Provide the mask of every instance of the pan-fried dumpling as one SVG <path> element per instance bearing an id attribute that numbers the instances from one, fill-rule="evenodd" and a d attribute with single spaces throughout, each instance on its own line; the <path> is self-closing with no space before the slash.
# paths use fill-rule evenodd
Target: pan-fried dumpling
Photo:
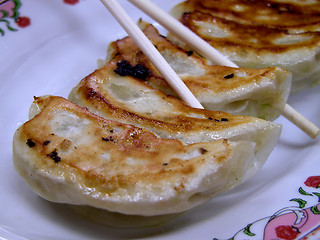
<path id="1" fill-rule="evenodd" d="M 208 142 L 184 144 L 180 140 L 160 138 L 148 131 L 131 125 L 104 119 L 90 112 L 85 108 L 78 106 L 60 97 L 48 96 L 36 98 L 31 109 L 31 119 L 18 128 L 13 139 L 13 155 L 14 167 L 34 191 L 46 199 L 55 202 L 76 205 L 85 205 L 100 209 L 129 215 L 134 214 L 140 216 L 157 216 L 161 219 L 168 214 L 174 214 L 186 211 L 207 201 L 214 195 L 231 188 L 241 182 L 250 172 L 254 155 L 255 143 L 247 141 L 232 141 L 224 139 Z"/>
<path id="2" fill-rule="evenodd" d="M 207 142 L 222 138 L 234 140 L 244 140 L 256 143 L 254 167 L 251 168 L 252 175 L 256 173 L 266 160 L 277 142 L 281 131 L 281 125 L 254 117 L 233 115 L 223 112 L 211 111 L 200 109 L 190 107 L 175 97 L 168 96 L 161 91 L 153 88 L 141 81 L 133 77 L 127 76 L 120 76 L 117 72 L 119 62 L 110 61 L 106 66 L 97 70 L 83 79 L 69 94 L 69 100 L 79 105 L 87 108 L 92 112 L 104 118 L 134 125 L 146 129 L 163 138 L 177 139 L 185 144 L 200 142 Z"/>
<path id="3" fill-rule="evenodd" d="M 319 2 L 299 2 L 297 1 L 284 3 L 279 1 L 222 1 L 223 0 L 213 1 L 188 0 L 178 5 L 172 10 L 172 14 L 177 18 L 185 25 L 227 57 L 241 67 L 258 68 L 269 66 L 279 66 L 291 71 L 293 75 L 292 86 L 292 93 L 306 88 L 320 83 L 320 31 L 320 6 Z"/>
<path id="4" fill-rule="evenodd" d="M 265 119 L 266 120 L 273 120 L 280 116 L 285 105 L 290 91 L 291 83 L 291 73 L 279 67 L 272 67 L 260 69 L 255 69 L 233 68 L 222 66 L 211 65 L 203 58 L 190 51 L 180 48 L 159 34 L 157 30 L 150 24 L 140 21 L 140 25 L 144 32 L 171 66 L 176 72 L 203 106 L 208 110 L 223 111 L 233 114 L 240 115 L 248 115 Z M 166 82 L 144 54 L 140 50 L 131 38 L 127 37 L 126 38 L 112 42 L 109 47 L 108 56 L 107 60 L 113 59 L 119 61 L 124 60 L 132 66 L 141 65 L 148 69 L 146 75 L 139 78 L 153 87 L 161 90 L 170 95 L 175 95 Z"/>
<path id="5" fill-rule="evenodd" d="M 315 32 L 320 31 L 320 5 L 319 1 L 297 1 L 293 0 L 287 1 L 278 0 L 266 1 L 253 0 L 249 1 L 237 0 L 208 0 L 204 1 L 198 0 L 187 0 L 176 6 L 173 12 L 174 14 L 176 9 L 177 16 L 181 16 L 182 11 L 184 13 L 196 11 L 207 13 L 211 15 L 230 20 L 244 24 L 265 25 L 270 28 L 283 29 L 288 31 L 288 33 L 295 34 L 305 32 Z"/>

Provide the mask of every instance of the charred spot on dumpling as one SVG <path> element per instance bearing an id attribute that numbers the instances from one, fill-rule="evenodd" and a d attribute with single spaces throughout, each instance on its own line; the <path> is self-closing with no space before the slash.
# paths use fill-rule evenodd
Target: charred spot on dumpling
<path id="1" fill-rule="evenodd" d="M 186 51 L 187 56 L 191 56 L 193 53 L 193 51 Z"/>
<path id="2" fill-rule="evenodd" d="M 220 120 L 218 119 L 214 119 L 211 117 L 209 117 L 208 120 L 214 120 L 214 122 L 220 122 Z"/>
<path id="3" fill-rule="evenodd" d="M 204 148 L 199 148 L 199 152 L 202 154 L 204 154 L 209 151 Z"/>
<path id="4" fill-rule="evenodd" d="M 121 61 L 117 63 L 117 67 L 114 71 L 121 76 L 125 76 L 130 75 L 131 70 L 132 72 L 132 67 L 128 61 L 124 60 Z"/>
<path id="5" fill-rule="evenodd" d="M 43 146 L 47 146 L 51 141 L 47 140 L 49 141 L 45 141 L 43 142 Z"/>
<path id="6" fill-rule="evenodd" d="M 133 73 L 133 77 L 135 77 L 142 80 L 146 80 L 149 75 L 149 69 L 148 69 L 144 66 L 140 64 L 137 65 L 132 68 L 134 69 Z"/>
<path id="7" fill-rule="evenodd" d="M 232 74 L 229 74 L 225 76 L 224 75 L 224 79 L 230 79 L 234 77 L 234 73 L 230 73 Z"/>
<path id="8" fill-rule="evenodd" d="M 93 99 L 97 94 L 97 92 L 92 89 L 88 89 L 87 96 L 89 99 Z"/>
<path id="9" fill-rule="evenodd" d="M 145 65 L 139 64 L 133 66 L 127 61 L 125 60 L 123 60 L 117 63 L 117 67 L 114 71 L 121 76 L 131 76 L 142 80 L 146 80 L 150 73 L 149 69 L 144 66 Z"/>
<path id="10" fill-rule="evenodd" d="M 61 161 L 61 157 L 59 156 L 58 155 L 57 151 L 55 150 L 51 152 L 52 153 L 47 154 L 47 156 L 54 160 L 55 163 L 57 163 Z"/>
<path id="11" fill-rule="evenodd" d="M 26 144 L 31 148 L 35 146 L 37 144 L 31 139 L 27 139 L 27 140 Z"/>
<path id="12" fill-rule="evenodd" d="M 108 141 L 113 142 L 114 140 L 112 136 L 111 136 L 107 137 L 102 137 L 102 140 L 105 141 L 110 142 Z"/>

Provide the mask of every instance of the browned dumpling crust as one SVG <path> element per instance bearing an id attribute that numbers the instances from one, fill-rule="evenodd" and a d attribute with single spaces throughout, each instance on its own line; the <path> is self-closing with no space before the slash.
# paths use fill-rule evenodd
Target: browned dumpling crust
<path id="1" fill-rule="evenodd" d="M 60 97 L 47 96 L 35 99 L 36 115 L 17 130 L 14 136 L 13 149 L 13 155 L 14 165 L 19 174 L 23 177 L 33 190 L 43 197 L 51 201 L 76 205 L 85 205 L 125 214 L 135 214 L 143 216 L 159 215 L 182 212 L 192 208 L 206 201 L 216 194 L 232 187 L 242 181 L 245 177 L 253 159 L 255 144 L 248 141 L 240 141 L 234 142 L 224 139 L 208 142 L 197 143 L 186 145 L 179 140 L 160 138 L 148 131 L 131 125 L 104 119 L 90 112 L 85 108 L 76 105 Z"/>
<path id="2" fill-rule="evenodd" d="M 213 65 L 209 64 L 206 60 L 192 51 L 185 49 L 179 47 L 158 33 L 158 32 L 152 25 L 145 22 L 140 22 L 141 27 L 146 35 L 183 81 L 204 107 L 209 110 L 219 111 L 223 111 L 239 115 L 248 115 L 262 118 L 268 120 L 274 120 L 280 115 L 286 103 L 290 91 L 291 83 L 291 73 L 279 67 L 270 67 L 261 69 L 235 68 Z M 108 56 L 107 60 L 122 61 L 120 67 L 140 66 L 145 68 L 147 75 L 134 76 L 154 88 L 159 89 L 170 95 L 176 96 L 163 78 L 158 72 L 148 59 L 140 50 L 131 38 L 127 37 L 111 43 L 109 47 Z"/>
<path id="3" fill-rule="evenodd" d="M 267 1 L 253 0 L 208 0 L 204 1 L 200 0 L 187 0 L 180 5 L 186 13 L 196 11 L 207 13 L 211 15 L 243 24 L 260 25 L 264 25 L 270 28 L 274 28 L 288 30 L 289 33 L 310 32 L 315 32 L 320 31 L 320 1 L 303 1 L 295 0 L 291 1 L 271 0 Z"/>
<path id="4" fill-rule="evenodd" d="M 201 142 L 207 142 L 218 139 L 244 140 L 256 142 L 254 167 L 251 169 L 254 174 L 264 163 L 277 142 L 281 131 L 281 125 L 254 117 L 233 115 L 222 111 L 210 111 L 202 109 L 193 108 L 187 105 L 177 98 L 167 95 L 161 91 L 153 88 L 136 78 L 129 76 L 122 76 L 116 72 L 119 62 L 115 61 L 111 61 L 106 65 L 86 77 L 73 89 L 69 95 L 69 100 L 79 105 L 87 108 L 94 113 L 104 118 L 134 125 L 146 129 L 163 138 L 168 138 L 177 139 L 186 144 Z"/>
<path id="5" fill-rule="evenodd" d="M 196 0 L 189 0 L 179 4 L 172 9 L 172 14 L 195 33 L 208 42 L 218 50 L 241 67 L 258 68 L 269 66 L 280 66 L 292 72 L 293 76 L 292 92 L 296 92 L 313 86 L 319 84 L 320 70 L 319 56 L 320 52 L 320 5 L 319 1 L 255 1 L 229 0 L 225 1 L 215 0 L 204 1 Z"/>

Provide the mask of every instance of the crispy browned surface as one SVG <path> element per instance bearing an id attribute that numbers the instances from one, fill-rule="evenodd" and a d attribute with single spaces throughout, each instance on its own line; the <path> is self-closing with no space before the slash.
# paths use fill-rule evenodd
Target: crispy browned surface
<path id="1" fill-rule="evenodd" d="M 207 64 L 205 60 L 191 51 L 187 51 L 179 47 L 159 34 L 157 30 L 150 24 L 147 24 L 143 30 L 146 35 L 163 55 L 172 56 L 172 58 L 180 58 L 193 63 L 195 68 L 199 68 L 203 69 L 203 74 L 199 75 L 195 74 L 195 75 L 184 73 L 180 74 L 180 77 L 195 96 L 201 98 L 202 95 L 209 94 L 213 94 L 231 91 L 240 87 L 245 88 L 254 84 L 259 84 L 267 78 L 269 78 L 271 82 L 275 74 L 275 67 L 270 67 L 261 69 L 235 68 Z M 145 82 L 155 88 L 160 89 L 169 94 L 175 95 L 170 88 L 167 83 L 137 46 L 131 38 L 127 37 L 111 43 L 112 53 L 111 58 L 115 60 L 126 60 L 132 65 L 141 64 L 150 69 L 150 73 Z M 282 70 L 285 74 L 286 70 Z"/>
<path id="2" fill-rule="evenodd" d="M 187 11 L 196 11 L 207 12 L 214 16 L 234 21 L 245 24 L 258 25 L 265 25 L 271 28 L 279 28 L 286 29 L 292 33 L 296 32 L 319 31 L 320 29 L 320 1 L 310 1 L 306 0 L 302 1 L 297 0 L 295 1 L 279 1 L 273 0 L 269 1 L 253 0 L 208 0 L 204 1 L 200 0 L 189 0 L 182 4 Z"/>
<path id="3" fill-rule="evenodd" d="M 218 141 L 220 150 L 216 150 L 217 145 L 213 143 L 206 143 L 184 146 L 180 141 L 158 138 L 148 131 L 129 125 L 107 120 L 99 117 L 82 108 L 59 97 L 50 97 L 46 98 L 39 98 L 35 101 L 42 108 L 42 112 L 27 122 L 18 129 L 16 142 L 18 141 L 28 149 L 25 153 L 27 157 L 29 164 L 42 171 L 49 173 L 51 178 L 64 177 L 66 181 L 70 181 L 112 195 L 112 193 L 120 188 L 129 188 L 141 180 L 145 184 L 157 184 L 162 181 L 168 181 L 193 174 L 211 157 L 211 150 L 215 153 L 215 161 L 219 164 L 229 157 L 230 151 L 226 140 Z M 198 152 L 199 157 L 186 160 L 178 157 L 193 151 Z M 60 117 L 70 115 L 73 121 L 69 121 Z M 183 187 L 183 182 L 178 181 L 180 185 L 176 187 L 176 192 Z M 105 152 L 109 154 L 108 160 L 102 156 Z M 76 134 L 71 132 L 80 130 Z M 72 139 L 73 133 L 76 139 Z M 19 151 L 25 151 L 21 147 Z M 74 119 L 79 118 L 79 122 Z M 55 126 L 56 122 L 60 125 Z"/>
<path id="4" fill-rule="evenodd" d="M 285 68 L 292 73 L 292 85 L 291 92 L 297 92 L 307 88 L 313 87 L 319 83 L 320 23 L 320 1 L 294 1 L 232 0 L 211 0 L 207 1 L 193 0 L 189 0 L 176 5 L 171 12 L 181 22 L 240 67 L 255 68 L 260 68 L 268 66 L 277 66 Z"/>
<path id="5" fill-rule="evenodd" d="M 266 159 L 254 157 L 255 145 L 252 141 L 231 141 L 226 139 L 214 140 L 189 144 L 185 144 L 178 140 L 172 139 L 160 138 L 148 131 L 135 126 L 104 119 L 90 112 L 85 108 L 76 105 L 60 97 L 48 96 L 35 99 L 35 103 L 38 108 L 31 108 L 31 112 L 35 110 L 36 115 L 16 130 L 13 140 L 13 161 L 15 169 L 34 191 L 44 198 L 50 201 L 75 205 L 88 205 L 96 208 L 124 214 L 144 216 L 158 216 L 183 212 L 207 201 L 214 195 L 231 188 L 255 174 Z M 99 219 L 99 216 L 94 216 L 95 221 L 105 222 L 105 219 Z M 121 224 L 119 221 L 111 225 Z"/>
<path id="6" fill-rule="evenodd" d="M 96 109 L 104 117 L 109 117 L 118 121 L 130 123 L 152 129 L 156 128 L 158 131 L 175 132 L 189 132 L 200 133 L 204 131 L 211 132 L 224 130 L 257 120 L 256 118 L 245 116 L 238 116 L 218 111 L 210 111 L 189 107 L 181 101 L 173 97 L 165 95 L 163 92 L 155 90 L 144 83 L 136 79 L 127 77 L 126 81 L 129 85 L 132 81 L 133 84 L 142 85 L 142 88 L 152 92 L 152 96 L 156 96 L 158 98 L 152 99 L 153 103 L 157 101 L 161 107 L 157 112 L 151 112 L 140 110 L 135 111 L 131 105 L 127 102 L 114 96 L 109 86 L 118 79 L 125 78 L 120 76 L 113 71 L 116 69 L 116 62 L 111 62 L 102 68 L 97 70 L 82 80 L 78 86 L 75 93 L 78 104 L 87 106 L 90 109 Z"/>
<path id="7" fill-rule="evenodd" d="M 228 20 L 213 16 L 207 13 L 195 11 L 193 12 L 184 14 L 181 19 L 182 23 L 192 30 L 194 32 L 213 46 L 219 49 L 227 48 L 232 49 L 237 52 L 237 54 L 244 55 L 246 51 L 254 52 L 258 54 L 263 54 L 270 53 L 274 54 L 287 52 L 291 50 L 298 50 L 304 48 L 314 49 L 320 47 L 320 32 L 301 33 L 298 35 L 294 34 L 290 34 L 284 29 L 277 29 L 262 25 L 258 25 L 240 24 L 239 22 Z M 213 23 L 221 29 L 225 29 L 228 35 L 223 37 L 208 35 L 206 30 L 199 26 L 204 23 Z"/>

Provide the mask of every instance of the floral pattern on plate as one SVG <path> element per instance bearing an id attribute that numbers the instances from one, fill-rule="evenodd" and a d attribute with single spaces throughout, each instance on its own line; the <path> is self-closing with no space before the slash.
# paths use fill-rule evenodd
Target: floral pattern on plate
<path id="1" fill-rule="evenodd" d="M 298 196 L 291 194 L 289 197 L 284 194 L 284 204 L 273 206 L 275 203 L 270 203 L 271 210 L 264 210 L 262 217 L 257 214 L 259 212 L 250 213 L 250 206 L 247 208 L 237 208 L 242 209 L 235 213 L 232 211 L 230 219 L 228 213 L 218 216 L 214 215 L 211 217 L 204 220 L 202 226 L 200 223 L 202 219 L 199 216 L 200 221 L 193 223 L 194 218 L 197 219 L 197 215 L 189 217 L 191 223 L 187 222 L 187 227 L 184 226 L 185 222 L 179 223 L 180 219 L 167 227 L 163 227 L 160 232 L 155 233 L 153 236 L 158 239 L 213 239 L 210 236 L 222 236 L 221 234 L 226 237 L 233 236 L 230 240 L 243 240 L 280 239 L 319 239 L 320 233 L 320 195 L 319 190 L 320 180 L 320 176 L 315 176 L 307 178 L 307 176 L 319 174 L 314 166 L 317 166 L 319 158 L 309 155 L 306 159 L 306 163 L 312 163 L 312 172 L 305 167 L 294 174 L 304 173 L 307 179 L 304 183 L 304 185 L 300 187 L 301 183 L 305 180 L 300 181 L 295 178 L 291 178 L 290 180 L 295 179 L 292 185 L 293 189 Z M 78 218 L 77 216 L 71 217 L 67 214 L 63 215 L 65 209 L 61 209 L 61 216 L 57 214 L 52 214 L 51 209 L 55 210 L 60 208 L 34 198 L 32 194 L 28 192 L 24 197 L 29 201 L 21 201 L 25 198 L 20 199 L 20 192 L 18 200 L 11 191 L 6 197 L 6 201 L 3 201 L 5 198 L 3 197 L 1 201 L 0 208 L 2 207 L 0 220 L 0 238 L 4 238 L 8 235 L 12 238 L 17 230 L 17 235 L 33 239 L 42 239 L 47 238 L 56 239 L 58 234 L 64 238 L 73 239 L 88 239 L 87 234 L 91 234 L 91 229 L 94 228 L 97 232 L 98 237 L 93 239 L 99 239 L 118 236 L 123 236 L 124 232 L 111 229 L 106 230 L 104 227 L 94 225 Z M 13 32 L 20 32 L 22 36 L 23 30 L 19 31 L 22 27 L 26 27 L 30 25 L 32 21 L 36 22 L 36 17 L 38 17 L 37 21 L 41 21 L 41 19 L 36 12 L 39 11 L 47 13 L 51 9 L 55 10 L 60 9 L 61 5 L 67 10 L 63 16 L 59 26 L 57 25 L 56 29 L 63 29 L 64 23 L 69 22 L 73 23 L 72 27 L 76 28 L 78 25 L 76 24 L 79 19 L 84 19 L 80 17 L 88 13 L 89 17 L 87 16 L 85 21 L 83 21 L 81 26 L 85 26 L 84 30 L 92 30 L 94 26 L 99 26 L 100 17 L 94 18 L 96 13 L 90 15 L 88 8 L 89 3 L 94 6 L 94 1 L 65 0 L 47 1 L 37 1 L 31 0 L 27 1 L 17 0 L 0 0 L 0 33 L 5 43 L 10 42 L 6 45 L 12 46 L 12 52 L 15 51 L 14 44 L 8 36 L 13 31 L 12 37 L 18 35 Z M 55 46 L 65 46 L 61 43 L 73 42 L 69 40 L 79 39 L 78 36 L 83 36 L 77 32 L 67 32 L 71 35 L 65 35 L 63 39 L 59 34 L 60 32 L 56 31 L 54 35 L 54 41 L 50 41 L 45 38 L 41 39 L 39 46 L 41 47 L 38 52 L 34 52 L 34 45 L 30 44 L 28 55 L 33 54 L 33 58 L 29 58 L 26 62 L 24 57 L 16 57 L 15 60 L 21 60 L 26 65 L 19 65 L 20 67 L 19 71 L 13 72 L 17 75 L 12 74 L 12 69 L 17 70 L 14 68 L 8 68 L 8 71 L 2 71 L 5 73 L 1 79 L 2 83 L 6 84 L 13 89 L 15 89 L 19 81 L 24 80 L 26 74 L 21 70 L 32 69 L 25 66 L 33 66 L 38 56 L 47 56 L 48 52 L 52 59 L 57 56 L 53 54 L 53 50 L 49 51 L 51 44 Z M 274 150 L 276 151 L 274 159 L 269 160 L 273 161 L 284 158 L 288 158 L 288 155 L 283 154 L 279 150 L 288 149 L 295 150 L 297 145 L 301 142 L 296 139 L 300 139 L 295 135 L 290 135 L 290 137 L 286 136 L 292 132 L 290 126 L 285 126 L 284 128 L 285 132 L 280 143 L 279 149 Z M 14 184 L 15 188 L 9 188 L 12 184 L 6 184 L 6 189 L 18 189 L 14 191 L 22 190 L 23 184 L 14 182 L 19 180 L 13 173 L 12 169 L 10 169 L 12 163 L 8 163 L 9 168 L 1 167 L 0 170 L 4 171 L 1 173 L 2 179 L 6 179 L 6 183 L 9 177 Z M 17 114 L 12 117 L 12 112 L 10 109 L 10 117 L 8 121 L 6 117 L 6 122 L 1 122 L 0 127 L 3 133 L 5 129 L 7 136 L 8 129 L 11 129 L 13 125 L 17 124 L 21 119 L 20 114 Z M 230 230 L 229 226 L 224 227 L 233 216 L 235 214 L 242 217 L 241 221 L 239 225 Z M 3 144 L 1 150 L 1 159 L 5 159 L 10 160 L 10 143 L 6 143 L 7 145 Z M 4 99 L 9 102 L 7 109 L 11 108 L 13 104 L 18 101 L 16 94 L 10 94 L 15 97 L 10 101 L 8 100 L 9 92 L 8 94 L 3 91 L 1 96 L 2 103 Z M 67 222 L 72 226 L 68 228 L 64 226 L 58 229 L 60 230 L 55 232 L 56 223 L 62 220 L 63 224 L 63 217 L 73 220 Z M 31 11 L 27 11 L 27 3 L 33 6 L 39 6 L 41 2 L 51 6 L 58 6 L 55 8 L 49 8 L 40 9 L 40 7 Z M 306 151 L 318 152 L 320 148 L 312 148 L 312 144 L 318 144 L 316 141 L 311 143 L 300 145 L 305 147 Z M 32 209 L 33 204 L 31 200 L 36 200 L 35 206 L 41 205 L 42 213 L 39 215 L 36 210 L 35 216 L 38 218 L 34 217 Z M 106 26 L 112 42 L 116 38 L 115 33 L 114 26 Z M 85 41 L 75 41 L 74 44 L 80 49 L 86 49 Z M 27 31 L 36 29 L 35 23 L 33 28 L 28 28 L 24 32 L 30 34 L 27 36 L 38 37 L 35 32 Z M 102 39 L 100 33 L 102 28 L 89 32 L 96 34 L 94 39 Z M 21 204 L 26 204 L 22 206 L 23 214 L 21 212 L 21 208 L 19 210 L 11 206 L 14 206 L 10 202 L 17 203 L 21 206 Z M 93 54 L 91 50 L 99 47 L 99 44 L 95 44 L 96 48 L 88 48 L 89 50 L 85 52 L 85 56 Z M 79 227 L 77 224 L 75 232 L 72 227 L 73 222 L 79 224 L 83 224 Z M 34 238 L 34 234 L 41 231 L 41 238 Z M 21 215 L 22 221 L 15 221 L 15 215 L 20 216 Z M 35 223 L 42 223 L 41 229 L 33 226 Z M 263 197 L 267 196 L 266 194 L 272 194 L 273 190 L 267 193 L 262 191 Z M 237 206 L 235 201 L 231 201 L 231 206 L 235 206 L 235 211 Z M 256 214 L 252 219 L 248 220 L 249 214 Z M 82 3 L 84 4 L 79 4 L 77 8 L 73 7 L 69 8 L 65 6 L 72 6 L 77 5 L 77 3 Z M 300 102 L 300 99 L 292 103 L 299 106 Z M 304 101 L 309 98 L 307 93 L 303 97 Z M 59 85 L 52 81 L 50 87 Z M 55 91 L 61 93 L 59 88 L 55 86 Z M 319 112 L 318 108 L 314 108 L 315 114 Z M 1 196 L 5 195 L 3 193 L 8 191 L 1 190 Z M 85 25 L 86 22 L 90 22 L 90 27 Z M 162 5 L 162 0 L 155 1 Z M 68 53 L 65 57 L 72 60 L 74 57 L 68 58 Z M 110 42 L 107 34 L 105 38 L 109 40 L 105 42 Z M 287 199 L 289 199 L 290 204 L 286 204 Z M 71 68 L 64 68 L 67 72 Z M 275 185 L 280 186 L 280 183 L 274 183 Z M 305 148 L 298 149 L 303 152 Z M 238 220 L 234 220 L 232 224 L 236 223 Z M 83 35 L 88 37 L 88 32 Z M 272 214 L 276 209 L 280 209 L 273 214 Z M 188 221 L 188 216 L 183 220 Z M 30 79 L 32 79 L 34 75 L 31 74 Z M 27 93 L 32 96 L 33 92 Z M 258 206 L 263 208 L 263 204 L 261 207 L 257 201 Z M 42 66 L 47 66 L 48 64 L 39 65 Z M 78 69 L 75 75 L 79 74 Z M 100 10 L 96 6 L 95 10 Z M 99 54 L 104 52 L 99 50 Z M 284 184 L 282 188 L 287 188 Z M 78 234 L 78 229 L 82 230 Z M 127 233 L 128 237 L 131 233 L 131 232 Z M 140 236 L 144 236 L 144 231 Z M 24 97 L 28 95 L 23 93 Z M 21 109 L 15 112 L 19 113 Z M 244 195 L 240 196 L 246 199 Z M 60 64 L 55 67 L 59 68 Z M 41 24 L 45 24 L 45 22 L 41 22 Z M 25 99 L 21 97 L 19 100 Z M 295 139 L 295 141 L 291 141 L 291 139 Z M 289 206 L 283 208 L 281 206 Z M 9 211 L 13 216 L 9 215 Z M 19 223 L 23 221 L 23 225 Z M 293 195 L 297 198 L 292 198 Z M 66 44 L 69 48 L 71 46 Z M 194 238 L 190 235 L 196 236 Z M 71 27 L 66 29 L 70 30 Z M 61 35 L 64 33 L 62 30 Z M 9 83 L 13 82 L 10 86 Z M 223 211 L 228 209 L 224 208 Z M 9 230 L 6 229 L 7 225 Z M 139 12 L 139 18 L 141 13 Z M 89 18 L 95 19 L 95 21 Z M 110 34 L 111 31 L 114 34 Z M 314 92 L 312 96 L 315 96 Z M 279 151 L 280 153 L 279 157 L 278 158 Z M 124 0 L 123 2 L 128 2 Z M 91 42 L 94 37 L 92 37 Z M 318 100 L 314 102 L 319 102 Z"/>
<path id="2" fill-rule="evenodd" d="M 19 27 L 23 28 L 29 26 L 31 22 L 29 17 L 24 16 L 20 16 L 20 12 L 19 12 L 21 5 L 21 1 L 19 0 L 4 0 L 0 1 L 0 34 L 5 37 L 5 29 L 11 31 L 15 31 L 19 30 L 14 26 L 12 25 L 16 25 Z"/>
<path id="3" fill-rule="evenodd" d="M 290 202 L 295 202 L 300 206 L 291 206 L 283 208 L 279 210 L 271 216 L 266 217 L 249 224 L 244 228 L 239 230 L 235 235 L 227 240 L 238 240 L 246 238 L 249 239 L 253 237 L 266 240 L 274 240 L 281 239 L 285 240 L 304 239 L 308 239 L 316 234 L 320 229 L 320 192 L 311 190 L 310 192 L 305 190 L 303 186 L 298 189 L 300 197 L 291 199 Z M 304 183 L 306 187 L 311 188 L 320 189 L 320 176 L 310 176 Z M 262 222 L 255 231 L 263 233 L 263 235 L 258 236 L 252 229 L 255 225 Z M 212 240 L 218 240 L 216 237 Z"/>
<path id="4" fill-rule="evenodd" d="M 0 32 L 1 36 L 5 36 L 5 31 L 8 30 L 13 32 L 18 30 L 16 27 L 24 28 L 30 25 L 31 21 L 29 17 L 25 16 L 20 16 L 20 9 L 22 4 L 20 0 L 0 0 Z M 72 5 L 76 4 L 80 1 L 78 0 L 63 0 L 64 3 Z"/>

